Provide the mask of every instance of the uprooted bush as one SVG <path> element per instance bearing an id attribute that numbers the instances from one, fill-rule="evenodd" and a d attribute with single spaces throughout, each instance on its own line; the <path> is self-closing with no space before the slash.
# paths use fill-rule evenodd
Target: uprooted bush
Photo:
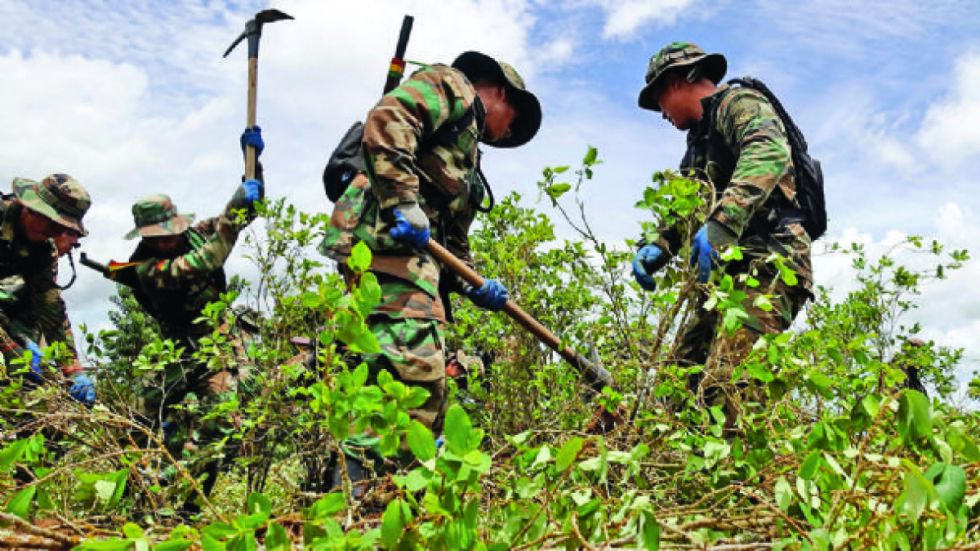
<path id="1" fill-rule="evenodd" d="M 514 299 L 571 345 L 610 369 L 618 385 L 594 396 L 581 384 L 580 375 L 508 319 L 458 301 L 446 348 L 484 359 L 455 381 L 440 447 L 431 432 L 405 413 L 425 400 L 425 392 L 405 386 L 383 373 L 374 381 L 355 357 L 378 349 L 363 320 L 380 298 L 367 249 L 359 246 L 347 265 L 355 276 L 349 286 L 312 250 L 327 220 L 276 201 L 263 207 L 264 233 L 249 235 L 244 248 L 262 276 L 210 306 L 204 316 L 214 329 L 192 353 L 165 339 L 124 290 L 114 299 L 113 330 L 86 336 L 101 400 L 91 411 L 72 401 L 58 385 L 22 388 L 23 365 L 6 366 L 1 396 L 3 443 L 0 449 L 1 543 L 9 547 L 120 550 L 347 548 L 646 548 L 925 549 L 967 547 L 980 539 L 980 416 L 955 401 L 953 373 L 962 353 L 931 343 L 908 345 L 921 327 L 902 324 L 920 289 L 963 265 L 968 254 L 914 236 L 876 259 L 858 245 L 830 246 L 825 253 L 850 257 L 854 270 L 853 291 L 820 290 L 793 331 L 762 338 L 733 375 L 760 390 L 765 407 L 745 407 L 735 432 L 725 431 L 722 409 L 698 407 L 688 389 L 688 378 L 703 367 L 671 364 L 678 327 L 695 312 L 695 280 L 684 262 L 673 263 L 659 276 L 657 292 L 639 292 L 628 273 L 631 250 L 602 243 L 591 227 L 580 191 L 590 185 L 599 161 L 591 148 L 579 168 L 547 167 L 538 188 L 575 237 L 557 240 L 553 221 L 512 193 L 470 235 L 475 262 L 481 273 L 504 280 Z M 175 457 L 137 410 L 135 397 L 171 363 L 190 359 L 215 369 L 250 370 L 252 388 L 209 413 L 235 420 L 223 442 Z M 643 232 L 655 232 L 654 220 L 669 220 L 690 237 L 710 207 L 701 184 L 668 172 L 658 173 L 636 206 L 652 215 Z M 375 449 L 401 466 L 356 500 L 347 477 L 335 488 L 325 486 L 324 471 L 346 437 L 366 430 L 376 436 Z M 753 277 L 718 275 L 708 286 L 724 332 L 736 330 L 745 318 L 744 289 Z M 202 457 L 229 457 L 211 496 L 202 495 L 194 466 Z M 260 311 L 253 336 L 235 348 L 236 302 Z M 585 431 L 599 407 L 621 421 L 603 435 Z M 932 396 L 904 387 L 913 366 Z M 189 495 L 203 505 L 200 515 L 181 514 L 179 506 Z M 769 259 L 789 286 L 797 279 L 780 258 Z"/>

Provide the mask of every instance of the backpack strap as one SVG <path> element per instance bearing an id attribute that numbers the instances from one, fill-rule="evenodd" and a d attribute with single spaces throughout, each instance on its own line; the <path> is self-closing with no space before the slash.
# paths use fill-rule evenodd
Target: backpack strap
<path id="1" fill-rule="evenodd" d="M 732 79 L 728 81 L 728 85 L 737 85 L 755 90 L 763 94 L 770 103 L 783 123 L 787 133 L 791 133 L 790 140 L 792 144 L 799 147 L 802 152 L 808 152 L 808 144 L 803 134 L 775 95 L 762 81 L 750 76 L 744 76 L 744 77 Z"/>

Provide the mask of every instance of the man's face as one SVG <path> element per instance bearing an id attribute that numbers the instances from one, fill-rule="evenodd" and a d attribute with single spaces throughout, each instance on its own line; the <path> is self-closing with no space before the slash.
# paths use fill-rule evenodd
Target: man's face
<path id="1" fill-rule="evenodd" d="M 656 97 L 663 117 L 679 130 L 688 130 L 699 122 L 703 114 L 703 107 L 701 103 L 701 98 L 695 86 L 676 73 L 666 75 L 664 83 Z"/>
<path id="2" fill-rule="evenodd" d="M 144 237 L 143 242 L 153 254 L 166 257 L 175 254 L 182 242 L 183 235 L 171 235 L 167 236 Z"/>
<path id="3" fill-rule="evenodd" d="M 77 245 L 81 235 L 77 230 L 59 224 L 25 206 L 22 211 L 21 221 L 25 237 L 32 242 L 42 242 L 50 239 L 54 241 L 59 256 L 66 254 Z"/>
<path id="4" fill-rule="evenodd" d="M 497 142 L 509 136 L 511 132 L 511 126 L 517 115 L 516 109 L 508 102 L 505 88 L 501 85 L 481 94 L 481 99 L 486 110 L 484 139 L 490 143 Z"/>

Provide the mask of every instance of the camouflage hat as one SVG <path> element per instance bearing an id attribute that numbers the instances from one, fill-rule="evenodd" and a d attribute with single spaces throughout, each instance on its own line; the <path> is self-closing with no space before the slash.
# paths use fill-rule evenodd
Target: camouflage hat
<path id="1" fill-rule="evenodd" d="M 727 71 L 727 62 L 724 56 L 716 53 L 708 54 L 694 43 L 686 42 L 671 42 L 650 59 L 646 75 L 646 85 L 640 92 L 638 103 L 641 108 L 657 111 L 661 111 L 655 95 L 656 88 L 665 74 L 674 69 L 701 65 L 703 69 L 703 76 L 709 79 L 716 84 L 720 82 Z"/>
<path id="2" fill-rule="evenodd" d="M 467 51 L 457 57 L 452 66 L 460 71 L 473 83 L 485 78 L 489 78 L 506 86 L 508 102 L 515 108 L 517 115 L 511 125 L 509 137 L 488 145 L 504 148 L 511 148 L 520 146 L 531 140 L 536 134 L 540 126 L 542 118 L 541 106 L 536 96 L 527 90 L 523 79 L 511 65 L 498 61 L 491 57 L 477 51 Z"/>
<path id="3" fill-rule="evenodd" d="M 132 239 L 138 236 L 145 237 L 151 237 L 179 235 L 185 232 L 189 227 L 194 218 L 194 214 L 179 214 L 169 196 L 162 194 L 155 194 L 144 198 L 133 204 L 132 211 L 136 227 L 125 235 L 125 239 Z"/>
<path id="4" fill-rule="evenodd" d="M 46 177 L 40 182 L 22 178 L 14 178 L 13 183 L 13 192 L 23 205 L 33 211 L 43 215 L 53 221 L 65 227 L 73 229 L 83 235 L 88 235 L 81 221 L 91 204 L 91 199 L 88 193 L 80 183 L 67 174 L 56 173 Z"/>

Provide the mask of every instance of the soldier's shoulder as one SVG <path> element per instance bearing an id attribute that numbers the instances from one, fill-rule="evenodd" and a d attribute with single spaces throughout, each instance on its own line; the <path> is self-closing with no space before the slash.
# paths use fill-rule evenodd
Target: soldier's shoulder
<path id="1" fill-rule="evenodd" d="M 754 89 L 742 86 L 732 86 L 727 89 L 724 94 L 719 105 L 719 116 L 736 116 L 746 112 L 759 112 L 762 107 L 767 111 L 772 111 L 771 104 L 764 94 Z"/>
<path id="2" fill-rule="evenodd" d="M 457 98 L 471 98 L 475 96 L 475 89 L 462 72 L 450 66 L 442 64 L 432 64 L 424 67 L 411 76 L 409 80 L 419 80 L 431 84 L 434 89 L 446 95 L 451 95 Z"/>

